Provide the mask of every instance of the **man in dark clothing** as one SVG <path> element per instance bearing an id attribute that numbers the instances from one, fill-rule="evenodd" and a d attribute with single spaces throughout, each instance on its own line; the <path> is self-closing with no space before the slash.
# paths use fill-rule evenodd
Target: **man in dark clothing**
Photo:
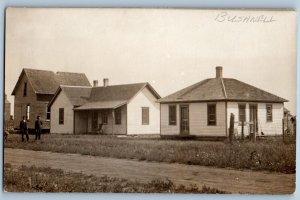
<path id="1" fill-rule="evenodd" d="M 22 136 L 22 142 L 24 142 L 24 135 L 25 135 L 28 142 L 29 138 L 27 125 L 27 122 L 25 116 L 23 116 L 23 120 L 21 120 L 20 125 L 20 129 Z"/>
<path id="2" fill-rule="evenodd" d="M 40 116 L 37 116 L 37 118 L 35 122 L 35 129 L 36 135 L 35 140 L 39 139 L 40 140 L 42 125 L 42 123 L 40 119 Z"/>

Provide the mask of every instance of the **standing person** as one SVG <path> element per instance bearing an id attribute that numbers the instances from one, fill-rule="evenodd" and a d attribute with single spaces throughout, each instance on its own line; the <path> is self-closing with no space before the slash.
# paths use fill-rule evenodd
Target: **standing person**
<path id="1" fill-rule="evenodd" d="M 29 141 L 29 138 L 27 124 L 26 118 L 27 117 L 23 116 L 23 120 L 21 120 L 20 125 L 20 129 L 22 136 L 22 142 L 24 142 L 24 134 L 26 137 L 27 141 Z"/>
<path id="2" fill-rule="evenodd" d="M 40 140 L 42 125 L 42 121 L 40 120 L 40 116 L 37 116 L 37 118 L 35 122 L 35 129 L 36 135 L 35 140 L 39 139 Z"/>

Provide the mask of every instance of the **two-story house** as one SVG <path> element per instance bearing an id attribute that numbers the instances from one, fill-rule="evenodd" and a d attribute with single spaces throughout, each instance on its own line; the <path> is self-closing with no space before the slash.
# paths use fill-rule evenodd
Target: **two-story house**
<path id="1" fill-rule="evenodd" d="M 83 73 L 59 72 L 54 73 L 53 71 L 30 69 L 24 68 L 22 71 L 14 88 L 12 94 L 15 97 L 14 102 L 14 128 L 19 128 L 19 123 L 23 116 L 27 117 L 28 123 L 28 129 L 34 129 L 34 123 L 37 116 L 40 116 L 43 122 L 43 131 L 49 131 L 50 127 L 50 116 L 51 118 L 50 110 L 47 105 L 48 105 L 49 101 L 53 98 L 54 94 L 60 85 L 85 86 L 91 86 L 85 74 Z"/>

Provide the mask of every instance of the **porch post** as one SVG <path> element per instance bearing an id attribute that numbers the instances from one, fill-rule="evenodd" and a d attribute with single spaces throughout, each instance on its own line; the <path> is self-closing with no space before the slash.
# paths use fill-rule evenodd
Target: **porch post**
<path id="1" fill-rule="evenodd" d="M 76 119 L 75 115 L 75 111 L 73 107 L 73 134 L 75 134 L 75 117 Z"/>
<path id="2" fill-rule="evenodd" d="M 86 131 L 86 135 L 88 133 L 89 127 L 89 111 L 87 109 L 86 113 L 87 112 L 86 114 L 87 118 L 86 124 L 87 122 Z"/>

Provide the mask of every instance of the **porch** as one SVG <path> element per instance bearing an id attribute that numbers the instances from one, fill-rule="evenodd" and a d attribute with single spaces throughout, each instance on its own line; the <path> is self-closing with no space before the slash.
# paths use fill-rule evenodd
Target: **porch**
<path id="1" fill-rule="evenodd" d="M 92 134 L 114 134 L 118 135 L 127 133 L 127 105 L 122 102 L 95 102 L 91 103 L 75 108 L 74 109 L 74 133 L 77 134 L 87 133 Z"/>

